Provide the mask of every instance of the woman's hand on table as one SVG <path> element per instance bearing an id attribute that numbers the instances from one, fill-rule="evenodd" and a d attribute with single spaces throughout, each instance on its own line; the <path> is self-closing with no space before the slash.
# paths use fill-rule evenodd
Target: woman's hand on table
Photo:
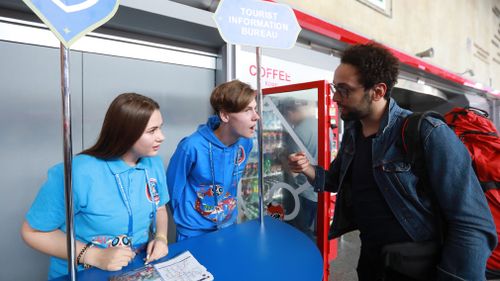
<path id="1" fill-rule="evenodd" d="M 84 258 L 84 263 L 85 263 L 98 268 L 109 271 L 117 271 L 128 265 L 132 261 L 136 254 L 130 247 L 120 247 L 100 248 L 94 247 L 89 249 Z"/>
<path id="2" fill-rule="evenodd" d="M 149 242 L 147 248 L 147 253 L 145 263 L 146 264 L 164 257 L 168 254 L 168 242 L 165 235 L 157 235 L 154 239 Z"/>

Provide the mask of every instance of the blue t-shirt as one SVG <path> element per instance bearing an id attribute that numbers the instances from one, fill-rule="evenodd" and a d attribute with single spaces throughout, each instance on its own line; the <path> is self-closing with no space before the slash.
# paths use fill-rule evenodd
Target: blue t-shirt
<path id="1" fill-rule="evenodd" d="M 156 208 L 166 204 L 169 200 L 163 163 L 160 157 L 149 157 L 141 158 L 135 167 L 129 166 L 119 158 L 110 160 L 104 160 L 87 155 L 79 155 L 73 158 L 73 172 L 72 179 L 74 214 L 74 228 L 76 239 L 84 243 L 92 242 L 96 246 L 104 248 L 119 245 L 132 234 L 131 243 L 136 246 L 146 243 L 149 238 L 149 229 L 156 212 Z M 26 220 L 32 228 L 41 231 L 52 231 L 57 229 L 66 232 L 64 185 L 64 168 L 62 162 L 48 170 L 48 179 L 41 188 L 36 198 L 26 216 Z M 67 260 L 51 257 L 49 272 L 49 279 L 67 274 Z M 125 202 L 129 202 L 131 217 Z M 128 222 L 132 216 L 132 225 Z M 123 188 L 122 194 L 120 184 Z"/>

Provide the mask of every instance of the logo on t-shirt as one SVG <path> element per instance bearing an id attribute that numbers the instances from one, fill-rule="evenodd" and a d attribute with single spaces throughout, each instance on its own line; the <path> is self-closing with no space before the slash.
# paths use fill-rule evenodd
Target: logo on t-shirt
<path id="1" fill-rule="evenodd" d="M 154 203 L 157 204 L 159 203 L 160 199 L 159 193 L 157 191 L 157 180 L 154 178 L 150 178 L 149 181 L 149 187 L 148 189 L 148 184 L 146 184 L 145 189 L 145 193 L 147 198 L 149 202 L 153 203 L 152 197 L 153 199 L 154 197 Z"/>
<path id="2" fill-rule="evenodd" d="M 246 157 L 245 151 L 242 145 L 239 145 L 237 157 L 239 157 L 236 160 L 236 164 L 239 165 L 243 162 L 245 161 Z"/>

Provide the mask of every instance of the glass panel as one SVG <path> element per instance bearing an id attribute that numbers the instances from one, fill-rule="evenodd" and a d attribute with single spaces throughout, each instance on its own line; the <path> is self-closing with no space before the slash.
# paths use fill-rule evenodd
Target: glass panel
<path id="1" fill-rule="evenodd" d="M 317 195 L 304 176 L 291 173 L 288 168 L 287 161 L 288 154 L 303 151 L 312 163 L 316 165 L 318 152 L 318 89 L 313 89 L 304 90 L 268 95 L 263 97 L 263 148 L 264 160 L 263 164 L 264 176 L 264 201 L 266 214 L 285 221 L 301 230 L 315 240 L 317 208 Z M 250 156 L 241 185 L 239 204 L 240 212 L 240 221 L 258 218 L 258 193 L 257 164 L 258 152 L 255 148 Z M 255 137 L 253 146 L 257 148 L 257 141 Z"/>

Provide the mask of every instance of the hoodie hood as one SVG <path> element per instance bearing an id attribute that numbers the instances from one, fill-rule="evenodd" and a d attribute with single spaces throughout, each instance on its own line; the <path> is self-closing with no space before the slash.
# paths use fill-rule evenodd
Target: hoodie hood
<path id="1" fill-rule="evenodd" d="M 214 145 L 218 147 L 223 148 L 228 147 L 220 141 L 217 137 L 214 132 L 219 126 L 221 121 L 218 115 L 213 115 L 208 118 L 208 119 L 206 124 L 203 124 L 199 126 L 197 130 L 200 135 L 201 135 L 208 141 Z"/>

